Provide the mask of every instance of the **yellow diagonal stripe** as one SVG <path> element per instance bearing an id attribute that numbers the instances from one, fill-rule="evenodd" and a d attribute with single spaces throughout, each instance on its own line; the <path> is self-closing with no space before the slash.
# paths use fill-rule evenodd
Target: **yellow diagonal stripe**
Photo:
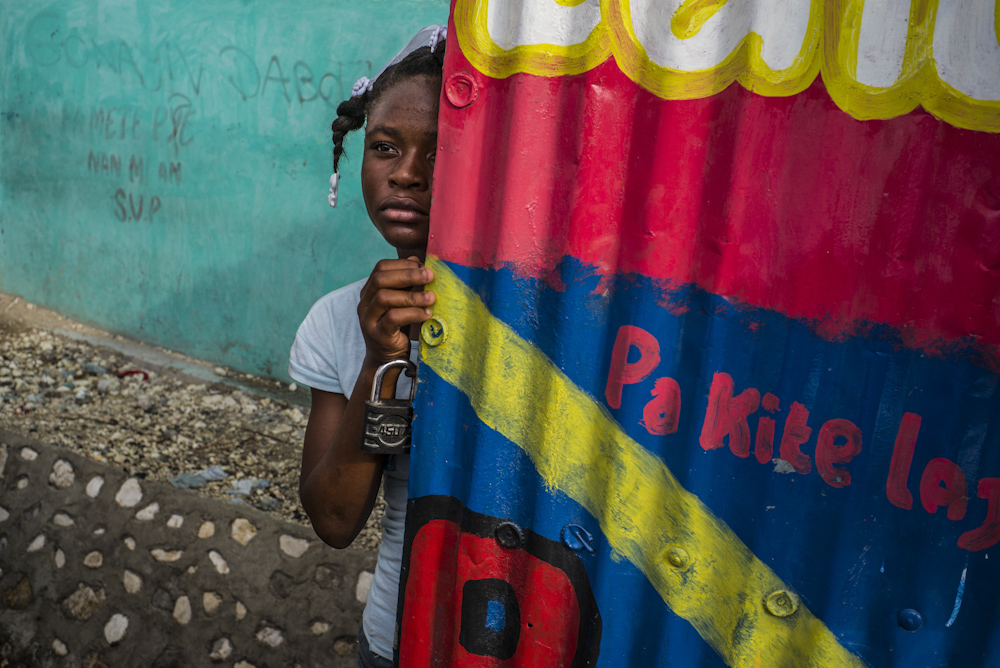
<path id="1" fill-rule="evenodd" d="M 781 617 L 768 613 L 764 599 L 777 590 L 790 589 L 738 539 L 736 535 L 693 494 L 684 489 L 663 462 L 627 436 L 604 408 L 572 382 L 543 353 L 490 314 L 483 302 L 441 261 L 429 255 L 427 263 L 437 274 L 429 288 L 438 295 L 433 312 L 444 328 L 443 342 L 434 347 L 422 342 L 423 360 L 440 376 L 467 395 L 480 420 L 526 451 L 547 484 L 573 498 L 597 519 L 611 547 L 641 569 L 673 612 L 687 620 L 730 666 L 752 668 L 840 668 L 866 665 L 842 646 L 825 625 L 802 605 L 791 616 Z"/>

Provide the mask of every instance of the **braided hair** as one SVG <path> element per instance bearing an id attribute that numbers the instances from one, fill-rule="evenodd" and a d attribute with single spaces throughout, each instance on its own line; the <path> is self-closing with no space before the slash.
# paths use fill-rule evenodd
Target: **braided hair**
<path id="1" fill-rule="evenodd" d="M 388 67 L 375 81 L 371 90 L 342 102 L 337 108 L 338 117 L 331 124 L 333 147 L 333 164 L 334 172 L 338 172 L 339 160 L 344 153 L 343 140 L 347 133 L 364 127 L 368 113 L 383 93 L 402 81 L 412 78 L 422 76 L 441 78 L 445 51 L 445 40 L 438 42 L 433 52 L 426 46 L 416 49 L 399 62 Z"/>

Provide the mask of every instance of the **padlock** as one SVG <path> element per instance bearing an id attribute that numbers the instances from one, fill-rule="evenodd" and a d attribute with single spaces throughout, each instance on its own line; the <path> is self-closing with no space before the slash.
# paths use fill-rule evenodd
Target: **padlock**
<path id="1" fill-rule="evenodd" d="M 416 376 L 416 365 L 410 360 L 394 360 L 379 366 L 375 373 L 370 399 L 366 401 L 363 438 L 361 447 L 363 451 L 375 454 L 395 455 L 410 453 L 411 427 L 413 415 L 412 403 L 415 395 L 417 381 Z M 390 370 L 396 368 L 405 368 L 412 380 L 409 399 L 382 399 L 381 395 L 384 376 Z"/>

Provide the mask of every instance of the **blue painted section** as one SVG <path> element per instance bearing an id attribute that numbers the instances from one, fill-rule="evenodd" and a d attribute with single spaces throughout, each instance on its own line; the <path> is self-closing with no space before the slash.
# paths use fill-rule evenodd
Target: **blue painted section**
<path id="1" fill-rule="evenodd" d="M 331 290 L 367 276 L 378 259 L 395 255 L 369 222 L 360 194 L 360 139 L 355 132 L 347 141 L 337 210 L 326 204 L 331 166 L 330 124 L 357 77 L 376 73 L 421 26 L 446 21 L 448 4 L 434 0 L 249 2 L 242 0 L 58 0 L 0 3 L 0 263 L 0 289 L 103 328 L 246 371 L 284 377 L 288 351 L 298 325 L 314 301 Z"/>
<path id="2" fill-rule="evenodd" d="M 506 615 L 504 606 L 500 601 L 490 600 L 487 604 L 485 627 L 493 631 L 500 632 L 506 627 Z"/>
<path id="3" fill-rule="evenodd" d="M 846 646 L 874 666 L 925 667 L 1000 665 L 1000 645 L 995 640 L 1000 619 L 1000 546 L 971 553 L 957 547 L 958 536 L 984 522 L 987 501 L 975 498 L 976 480 L 1000 476 L 1000 397 L 997 374 L 976 365 L 968 354 L 939 359 L 902 347 L 893 331 L 875 328 L 869 337 L 823 341 L 807 325 L 773 312 L 746 307 L 691 287 L 670 290 L 642 277 L 620 276 L 595 291 L 599 279 L 577 261 L 569 258 L 560 267 L 563 291 L 509 272 L 452 267 L 517 334 L 535 343 L 578 385 L 602 404 L 614 340 L 620 325 L 639 326 L 655 336 L 661 346 L 661 364 L 644 382 L 625 386 L 621 408 L 610 412 L 630 436 L 663 460 L 687 489 L 697 494 L 776 573 L 799 592 L 805 603 Z M 640 571 L 611 553 L 595 520 L 567 496 L 547 489 L 524 451 L 478 421 L 465 396 L 423 366 L 417 400 L 410 498 L 450 494 L 478 513 L 507 519 L 556 541 L 566 523 L 578 523 L 593 534 L 596 554 L 578 553 L 586 566 L 604 625 L 599 666 L 622 668 L 642 665 L 719 667 L 724 665 L 687 622 L 672 614 Z M 801 450 L 811 456 L 821 424 L 836 417 L 852 421 L 863 432 L 863 451 L 847 465 L 853 480 L 846 488 L 832 488 L 818 474 L 776 473 L 774 464 L 736 457 L 728 448 L 706 451 L 698 444 L 712 376 L 719 371 L 733 376 L 736 394 L 751 386 L 780 398 L 774 449 L 777 458 L 784 417 L 793 400 L 806 406 L 813 435 Z M 969 483 L 969 508 L 962 521 L 949 521 L 942 507 L 932 516 L 921 507 L 919 481 L 928 460 L 943 456 L 959 464 Z M 923 417 L 907 485 L 915 500 L 911 511 L 891 505 L 886 496 L 886 480 L 897 430 L 904 411 Z M 640 422 L 656 378 L 674 377 L 683 392 L 679 429 L 675 434 L 654 437 Z M 898 616 L 905 608 L 918 610 L 924 622 L 916 633 L 901 629 Z M 961 611 L 949 628 L 961 576 L 967 567 Z M 762 408 L 750 418 L 751 436 L 755 435 L 758 416 L 769 415 Z"/>

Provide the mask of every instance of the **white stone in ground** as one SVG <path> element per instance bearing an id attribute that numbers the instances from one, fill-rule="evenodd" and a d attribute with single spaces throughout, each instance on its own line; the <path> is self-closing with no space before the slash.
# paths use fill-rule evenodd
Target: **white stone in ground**
<path id="1" fill-rule="evenodd" d="M 221 554 L 213 550 L 209 552 L 209 557 L 216 569 L 218 573 L 224 575 L 229 574 L 230 570 L 228 564 Z"/>
<path id="2" fill-rule="evenodd" d="M 293 558 L 300 558 L 309 548 L 311 543 L 307 540 L 287 535 L 281 535 L 279 539 L 279 545 L 281 550 L 287 555 Z"/>
<path id="3" fill-rule="evenodd" d="M 54 561 L 56 568 L 61 569 L 65 564 L 66 559 L 63 551 L 57 548 L 54 555 Z"/>
<path id="4" fill-rule="evenodd" d="M 356 598 L 361 604 L 366 604 L 368 599 L 369 594 L 373 578 L 373 573 L 366 571 L 362 571 L 359 575 L 356 587 Z"/>
<path id="5" fill-rule="evenodd" d="M 233 668 L 256 668 L 256 666 L 250 663 L 245 660 L 241 660 L 234 664 Z"/>
<path id="6" fill-rule="evenodd" d="M 116 502 L 122 507 L 129 508 L 136 506 L 141 501 L 143 494 L 137 478 L 129 478 L 120 488 L 115 497 Z"/>
<path id="7" fill-rule="evenodd" d="M 225 661 L 231 656 L 233 649 L 232 644 L 228 638 L 220 638 L 213 643 L 212 650 L 209 658 L 214 661 Z"/>
<path id="8" fill-rule="evenodd" d="M 95 498 L 99 495 L 104 483 L 104 478 L 100 476 L 95 476 L 87 483 L 86 490 L 87 497 Z"/>
<path id="9" fill-rule="evenodd" d="M 29 480 L 27 476 L 22 476 L 17 479 L 16 487 L 18 490 L 22 490 L 26 488 L 29 484 Z"/>
<path id="10" fill-rule="evenodd" d="M 184 516 L 177 514 L 173 514 L 168 520 L 166 524 L 168 528 L 178 529 L 182 527 L 184 522 Z"/>
<path id="11" fill-rule="evenodd" d="M 31 462 L 36 460 L 38 456 L 38 452 L 29 447 L 23 447 L 20 452 L 20 455 L 23 460 Z"/>
<path id="12" fill-rule="evenodd" d="M 54 463 L 52 472 L 49 477 L 49 481 L 58 488 L 68 488 L 75 482 L 75 475 L 73 467 L 69 462 L 60 459 Z"/>
<path id="13" fill-rule="evenodd" d="M 232 522 L 231 531 L 231 535 L 232 539 L 245 546 L 257 535 L 257 528 L 247 520 L 243 518 L 238 518 Z"/>
<path id="14" fill-rule="evenodd" d="M 197 565 L 192 565 L 188 567 L 187 572 L 187 573 L 192 575 L 196 573 L 198 569 Z"/>
<path id="15" fill-rule="evenodd" d="M 225 397 L 220 394 L 213 394 L 202 397 L 202 401 L 203 405 L 210 409 L 217 409 L 221 407 Z"/>
<path id="16" fill-rule="evenodd" d="M 190 622 L 192 615 L 192 611 L 189 598 L 186 596 L 181 596 L 176 600 L 173 612 L 174 619 L 181 625 L 186 625 Z"/>
<path id="17" fill-rule="evenodd" d="M 281 630 L 269 626 L 265 626 L 259 630 L 255 636 L 258 642 L 272 648 L 276 648 L 284 642 L 285 638 Z"/>
<path id="18" fill-rule="evenodd" d="M 204 521 L 200 526 L 198 532 L 198 537 L 201 539 L 205 539 L 210 538 L 214 535 L 215 531 L 215 526 L 213 522 L 209 521 Z"/>
<path id="19" fill-rule="evenodd" d="M 34 538 L 27 548 L 27 553 L 32 553 L 36 552 L 40 550 L 45 546 L 46 542 L 46 537 L 44 534 L 40 534 Z"/>
<path id="20" fill-rule="evenodd" d="M 81 621 L 86 621 L 97 609 L 107 597 L 103 588 L 95 592 L 88 586 L 81 582 L 78 586 L 77 590 L 74 592 L 63 601 L 62 606 L 70 615 Z"/>
<path id="21" fill-rule="evenodd" d="M 0 522 L 6 521 L 9 517 L 10 515 L 9 511 L 2 507 L 0 507 Z"/>
<path id="22" fill-rule="evenodd" d="M 124 614 L 116 613 L 110 619 L 104 627 L 104 634 L 108 643 L 113 645 L 121 641 L 125 634 L 128 627 L 128 619 Z"/>
<path id="23" fill-rule="evenodd" d="M 330 624 L 322 621 L 314 621 L 310 628 L 312 633 L 317 636 L 322 635 L 326 633 L 330 630 L 331 626 Z"/>
<path id="24" fill-rule="evenodd" d="M 53 518 L 53 523 L 61 527 L 67 527 L 72 526 L 75 522 L 72 517 L 64 513 L 57 513 Z"/>
<path id="25" fill-rule="evenodd" d="M 93 530 L 92 534 L 95 536 L 99 536 L 103 535 L 106 531 L 107 530 L 103 527 L 99 527 Z"/>
<path id="26" fill-rule="evenodd" d="M 136 547 L 136 543 L 135 539 L 130 536 L 126 536 L 123 540 L 123 542 L 130 551 L 134 551 L 135 547 Z"/>
<path id="27" fill-rule="evenodd" d="M 141 510 L 136 513 L 135 518 L 141 521 L 151 521 L 159 511 L 159 506 L 158 502 L 153 502 Z"/>
<path id="28" fill-rule="evenodd" d="M 210 615 L 216 612 L 222 602 L 221 596 L 214 592 L 203 592 L 203 607 L 206 613 Z"/>
<path id="29" fill-rule="evenodd" d="M 141 590 L 142 584 L 142 578 L 139 574 L 127 569 L 123 573 L 123 584 L 127 593 L 132 594 L 136 594 Z"/>
<path id="30" fill-rule="evenodd" d="M 100 568 L 103 563 L 103 555 L 98 551 L 92 551 L 86 555 L 84 559 L 84 565 L 90 568 Z"/>
<path id="31" fill-rule="evenodd" d="M 339 637 L 334 643 L 333 648 L 335 653 L 336 653 L 340 656 L 346 656 L 351 653 L 355 652 L 356 645 L 356 641 L 349 641 Z"/>
<path id="32" fill-rule="evenodd" d="M 240 601 L 236 601 L 235 608 L 235 612 L 237 620 L 243 620 L 246 616 L 247 612 L 247 608 Z"/>
<path id="33" fill-rule="evenodd" d="M 155 548 L 150 551 L 151 556 L 158 561 L 170 563 L 179 560 L 183 555 L 183 550 L 164 550 L 160 548 Z"/>
<path id="34" fill-rule="evenodd" d="M 52 641 L 52 651 L 58 656 L 63 657 L 68 654 L 68 649 L 66 645 L 60 640 L 57 638 Z"/>

